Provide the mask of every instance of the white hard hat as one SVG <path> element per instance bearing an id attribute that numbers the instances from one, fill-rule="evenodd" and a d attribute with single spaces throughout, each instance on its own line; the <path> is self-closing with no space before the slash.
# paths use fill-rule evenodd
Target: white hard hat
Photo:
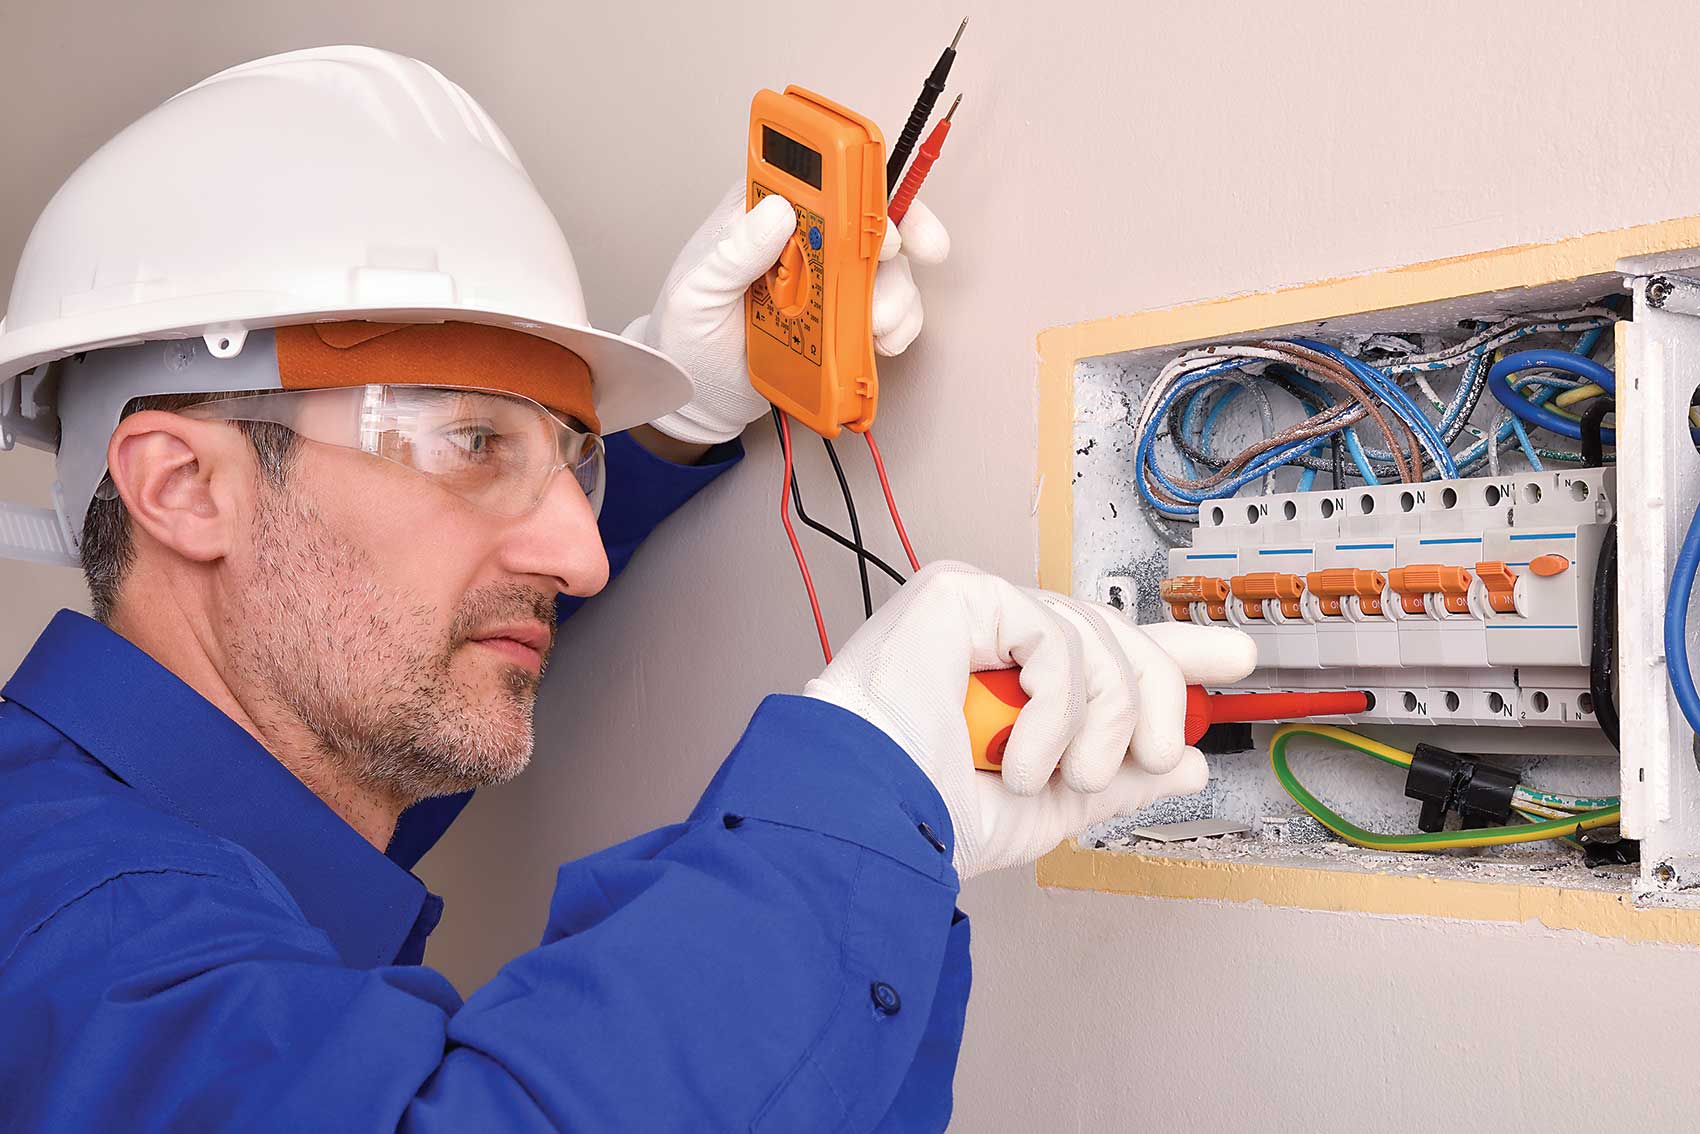
<path id="1" fill-rule="evenodd" d="M 367 47 L 339 46 L 289 52 L 230 68 L 177 95 L 118 134 L 75 170 L 45 208 L 24 247 L 0 330 L 0 449 L 18 437 L 43 443 L 54 408 L 30 400 L 50 397 L 55 384 L 27 371 L 83 352 L 159 339 L 202 338 L 214 358 L 238 355 L 250 330 L 319 321 L 466 322 L 513 328 L 565 346 L 589 364 L 596 412 L 606 433 L 624 430 L 675 409 L 690 397 L 689 380 L 673 362 L 645 345 L 590 327 L 576 267 L 564 235 L 503 134 L 471 96 L 421 61 Z M 61 510 L 61 531 L 82 524 Z M 5 516 L 0 514 L 0 554 L 6 551 Z"/>

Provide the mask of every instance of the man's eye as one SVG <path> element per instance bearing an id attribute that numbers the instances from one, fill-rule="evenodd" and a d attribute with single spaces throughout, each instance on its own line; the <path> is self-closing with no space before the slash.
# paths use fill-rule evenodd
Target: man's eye
<path id="1" fill-rule="evenodd" d="M 485 456 L 494 444 L 498 435 L 495 430 L 485 426 L 465 426 L 448 431 L 443 435 L 446 440 L 466 454 L 472 456 Z"/>

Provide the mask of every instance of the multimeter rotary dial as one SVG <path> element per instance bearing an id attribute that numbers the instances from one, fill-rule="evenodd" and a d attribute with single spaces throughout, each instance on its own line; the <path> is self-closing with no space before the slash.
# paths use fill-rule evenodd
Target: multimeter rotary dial
<path id="1" fill-rule="evenodd" d="M 777 264 L 768 274 L 767 286 L 779 317 L 786 320 L 794 320 L 802 315 L 809 301 L 811 280 L 807 252 L 801 234 L 794 234 L 785 247 Z"/>

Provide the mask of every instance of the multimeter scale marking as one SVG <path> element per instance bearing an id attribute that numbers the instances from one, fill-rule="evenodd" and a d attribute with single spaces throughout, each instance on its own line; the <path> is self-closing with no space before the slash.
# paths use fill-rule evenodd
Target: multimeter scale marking
<path id="1" fill-rule="evenodd" d="M 781 315 L 764 281 L 759 281 L 753 291 L 752 321 L 757 328 L 816 366 L 821 364 L 822 328 L 824 317 L 824 254 L 822 232 L 825 222 L 823 217 L 807 209 L 797 207 L 797 235 L 805 242 L 809 272 L 809 295 L 802 311 L 794 318 L 788 319 Z M 775 192 L 759 183 L 753 183 L 755 198 L 758 201 Z"/>

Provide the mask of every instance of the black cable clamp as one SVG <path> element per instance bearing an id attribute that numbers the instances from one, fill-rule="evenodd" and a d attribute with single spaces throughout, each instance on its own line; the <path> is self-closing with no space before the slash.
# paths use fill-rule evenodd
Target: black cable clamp
<path id="1" fill-rule="evenodd" d="M 1408 772 L 1405 795 L 1422 802 L 1418 825 L 1423 832 L 1438 832 L 1444 828 L 1447 813 L 1457 811 L 1466 830 L 1503 824 L 1509 821 L 1514 793 L 1519 783 L 1518 774 L 1436 746 L 1421 743 L 1416 746 Z"/>
<path id="2" fill-rule="evenodd" d="M 1621 838 L 1610 841 L 1594 841 L 1584 834 L 1583 839 L 1584 861 L 1586 866 L 1595 867 L 1606 865 L 1625 865 L 1638 863 L 1640 859 L 1640 848 L 1638 840 Z"/>

